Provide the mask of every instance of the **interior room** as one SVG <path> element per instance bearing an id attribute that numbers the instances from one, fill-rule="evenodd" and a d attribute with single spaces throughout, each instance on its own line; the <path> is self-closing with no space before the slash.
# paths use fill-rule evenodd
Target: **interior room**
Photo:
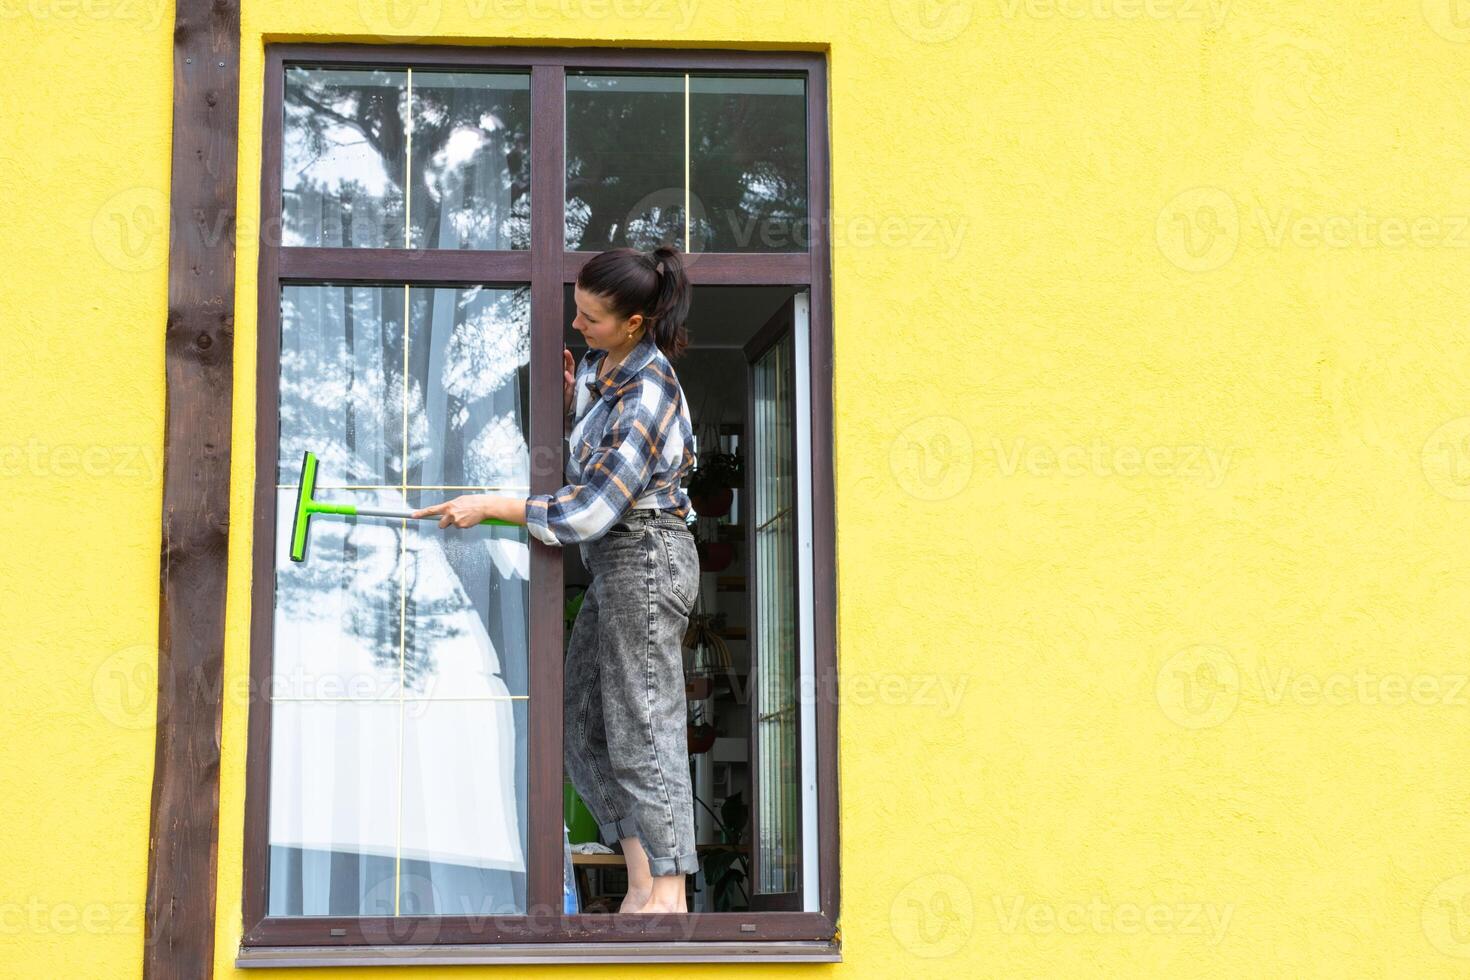
<path id="1" fill-rule="evenodd" d="M 795 331 L 806 300 L 801 289 L 787 286 L 696 286 L 688 320 L 689 346 L 674 363 L 693 423 L 696 466 L 684 485 L 693 505 L 689 517 L 700 555 L 701 587 L 686 633 L 684 659 L 695 826 L 700 872 L 688 885 L 691 911 L 799 908 L 801 877 L 801 755 L 798 680 L 795 444 Z M 575 877 L 584 912 L 614 912 L 626 886 L 625 865 L 616 845 L 599 847 L 596 825 L 568 782 L 564 790 Z M 590 577 L 576 548 L 566 548 L 564 573 L 567 636 Z M 579 361 L 588 348 L 570 324 L 576 314 L 570 283 L 564 297 L 566 346 Z"/>

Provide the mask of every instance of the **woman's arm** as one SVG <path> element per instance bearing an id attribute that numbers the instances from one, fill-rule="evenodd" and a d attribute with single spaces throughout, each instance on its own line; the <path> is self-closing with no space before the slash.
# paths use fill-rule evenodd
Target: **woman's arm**
<path id="1" fill-rule="evenodd" d="M 498 519 L 521 525 L 526 523 L 526 498 L 489 494 L 466 494 L 443 503 L 413 511 L 413 517 L 442 516 L 438 527 L 445 528 L 452 524 L 461 528 L 474 526 L 487 519 Z"/>
<path id="2" fill-rule="evenodd" d="M 648 379 L 625 390 L 612 408 L 610 424 L 602 440 L 582 466 L 583 482 L 565 485 L 551 494 L 534 494 L 524 498 L 487 494 L 472 494 L 414 512 L 415 516 L 441 516 L 440 526 L 470 527 L 489 517 L 524 524 L 537 539 L 555 547 L 599 538 L 622 517 L 648 486 L 672 425 L 677 424 L 677 400 L 662 383 Z"/>
<path id="3" fill-rule="evenodd" d="M 653 379 L 646 379 L 622 392 L 612 410 L 610 423 L 601 443 L 582 465 L 583 482 L 562 487 L 554 493 L 532 495 L 525 500 L 524 520 L 530 532 L 546 544 L 563 545 L 598 539 L 622 517 L 648 486 L 666 441 L 670 425 L 678 421 L 673 409 L 677 404 L 664 385 Z"/>

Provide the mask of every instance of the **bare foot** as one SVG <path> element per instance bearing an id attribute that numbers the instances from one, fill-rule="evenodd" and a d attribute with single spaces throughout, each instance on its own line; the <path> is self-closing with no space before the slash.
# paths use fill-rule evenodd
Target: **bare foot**
<path id="1" fill-rule="evenodd" d="M 635 913 L 643 911 L 651 896 L 651 891 L 637 891 L 630 889 L 626 894 L 619 908 L 619 913 Z"/>
<path id="2" fill-rule="evenodd" d="M 686 910 L 676 907 L 672 903 L 658 902 L 650 900 L 635 910 L 630 910 L 640 914 L 672 914 Z"/>

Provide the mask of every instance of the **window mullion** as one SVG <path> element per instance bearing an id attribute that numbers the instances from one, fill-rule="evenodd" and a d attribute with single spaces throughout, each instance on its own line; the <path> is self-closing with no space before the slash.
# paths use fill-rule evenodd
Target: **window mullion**
<path id="1" fill-rule="evenodd" d="M 561 370 L 563 303 L 562 266 L 564 248 L 565 70 L 561 65 L 535 65 L 531 77 L 531 246 L 530 481 L 532 493 L 552 492 L 563 483 Z M 558 913 L 562 910 L 563 867 L 562 836 L 555 826 L 562 821 L 562 781 L 563 549 L 546 545 L 528 534 L 531 559 L 529 746 L 528 910 L 533 914 Z"/>

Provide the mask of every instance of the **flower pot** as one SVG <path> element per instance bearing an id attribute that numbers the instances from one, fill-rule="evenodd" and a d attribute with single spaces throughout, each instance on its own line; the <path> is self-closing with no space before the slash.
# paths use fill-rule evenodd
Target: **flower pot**
<path id="1" fill-rule="evenodd" d="M 729 514 L 733 499 L 733 488 L 725 487 L 715 491 L 690 495 L 690 501 L 698 515 L 702 517 L 720 517 Z"/>
<path id="2" fill-rule="evenodd" d="M 688 752 L 692 755 L 699 754 L 709 751 L 716 739 L 716 730 L 712 724 L 702 723 L 688 726 L 687 731 Z"/>
<path id="3" fill-rule="evenodd" d="M 707 542 L 701 541 L 696 544 L 701 572 L 718 572 L 724 570 L 732 563 L 734 556 L 734 542 L 723 542 L 717 541 Z"/>

